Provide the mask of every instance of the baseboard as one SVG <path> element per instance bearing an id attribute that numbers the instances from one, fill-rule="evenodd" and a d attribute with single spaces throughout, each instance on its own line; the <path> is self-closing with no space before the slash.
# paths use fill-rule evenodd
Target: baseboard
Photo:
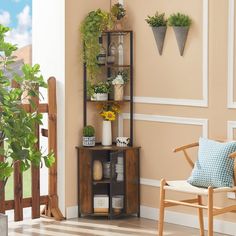
<path id="1" fill-rule="evenodd" d="M 190 214 L 171 211 L 166 210 L 165 213 L 165 222 L 190 227 L 199 229 L 198 217 L 199 216 Z M 222 220 L 215 219 L 217 220 L 214 220 L 214 231 L 218 233 L 226 234 L 234 236 L 236 236 L 236 223 Z M 159 216 L 159 209 L 141 205 L 140 207 L 141 209 L 141 217 L 144 218 L 153 220 L 157 220 Z M 68 207 L 66 210 L 66 218 L 68 219 L 77 218 L 78 216 L 78 206 L 71 206 L 73 207 Z M 207 219 L 205 216 L 204 221 L 205 228 L 207 231 Z"/>
<path id="2" fill-rule="evenodd" d="M 66 219 L 78 218 L 78 206 L 70 206 L 72 207 L 67 207 L 66 210 Z"/>
<path id="3" fill-rule="evenodd" d="M 176 212 L 172 211 L 167 211 L 166 209 L 165 214 L 165 222 L 167 223 L 171 223 L 184 226 L 195 228 L 199 229 L 198 216 L 196 215 L 189 214 Z M 236 236 L 236 223 L 231 222 L 222 220 L 215 219 L 217 220 L 214 220 L 214 232 Z M 144 218 L 148 219 L 157 220 L 159 216 L 159 212 L 157 208 L 154 208 L 145 206 L 141 206 L 141 217 Z M 207 219 L 208 218 L 204 217 L 204 223 L 206 231 L 208 227 L 207 224 Z"/>

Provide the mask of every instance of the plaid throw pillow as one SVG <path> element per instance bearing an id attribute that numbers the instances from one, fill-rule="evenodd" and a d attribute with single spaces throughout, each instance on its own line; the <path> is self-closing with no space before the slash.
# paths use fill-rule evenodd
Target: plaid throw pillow
<path id="1" fill-rule="evenodd" d="M 234 163 L 234 159 L 229 157 L 230 154 L 236 151 L 236 142 L 231 142 L 223 143 L 203 138 L 199 138 L 199 144 L 198 159 L 196 162 L 191 175 L 188 180 L 188 184 L 189 183 L 195 186 L 202 187 L 209 187 L 209 186 L 217 188 L 220 187 L 232 187 L 233 185 Z"/>

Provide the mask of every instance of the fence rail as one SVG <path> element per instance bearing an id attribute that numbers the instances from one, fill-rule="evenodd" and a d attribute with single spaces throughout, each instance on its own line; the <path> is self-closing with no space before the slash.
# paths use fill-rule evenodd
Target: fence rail
<path id="1" fill-rule="evenodd" d="M 38 99 L 34 101 L 37 107 L 33 109 L 29 104 L 21 104 L 27 112 L 48 113 L 48 129 L 41 129 L 41 135 L 48 138 L 48 150 L 54 152 L 55 158 L 55 162 L 53 166 L 49 170 L 49 180 L 48 195 L 44 196 L 40 196 L 40 167 L 32 166 L 31 169 L 31 197 L 27 198 L 23 198 L 23 182 L 22 173 L 20 172 L 20 168 L 19 163 L 14 163 L 14 200 L 5 200 L 5 192 L 0 192 L 0 213 L 4 213 L 8 210 L 14 210 L 14 220 L 19 221 L 23 220 L 23 208 L 32 207 L 31 214 L 32 219 L 39 218 L 40 216 L 53 217 L 57 220 L 65 219 L 58 208 L 57 183 L 57 115 L 56 92 L 56 81 L 54 77 L 48 78 L 48 103 L 40 104 Z M 40 133 L 39 127 L 37 124 L 35 131 L 38 138 Z M 42 212 L 40 212 L 40 205 L 45 205 L 45 206 Z M 40 148 L 39 140 L 35 147 Z M 0 188 L 2 184 L 3 186 L 3 182 L 0 182 Z M 3 160 L 0 156 L 0 161 Z"/>

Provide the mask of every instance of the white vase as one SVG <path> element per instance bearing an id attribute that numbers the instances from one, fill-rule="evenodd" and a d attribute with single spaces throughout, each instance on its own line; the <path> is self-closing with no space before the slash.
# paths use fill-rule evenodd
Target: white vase
<path id="1" fill-rule="evenodd" d="M 107 146 L 113 145 L 112 144 L 112 134 L 111 125 L 111 121 L 105 121 L 104 119 L 103 123 L 102 132 L 102 145 Z"/>

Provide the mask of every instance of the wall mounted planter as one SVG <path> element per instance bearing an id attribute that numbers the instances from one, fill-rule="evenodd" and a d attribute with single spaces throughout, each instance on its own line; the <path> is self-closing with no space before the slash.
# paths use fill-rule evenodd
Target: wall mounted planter
<path id="1" fill-rule="evenodd" d="M 165 26 L 161 26 L 159 27 L 152 27 L 153 32 L 156 42 L 158 50 L 160 55 L 162 55 L 163 47 L 166 33 L 167 27 Z"/>
<path id="2" fill-rule="evenodd" d="M 189 28 L 189 26 L 186 27 L 182 26 L 176 27 L 178 26 L 173 26 L 173 30 L 174 30 L 177 42 L 179 49 L 180 55 L 183 56 L 185 46 L 188 34 Z"/>

